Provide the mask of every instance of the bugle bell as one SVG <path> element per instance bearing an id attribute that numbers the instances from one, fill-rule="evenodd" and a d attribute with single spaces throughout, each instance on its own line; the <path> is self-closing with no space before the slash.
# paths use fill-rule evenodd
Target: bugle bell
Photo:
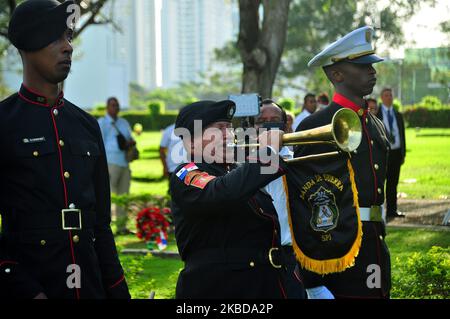
<path id="1" fill-rule="evenodd" d="M 359 146 L 362 139 L 362 126 L 358 115 L 352 110 L 343 108 L 336 112 L 330 124 L 308 130 L 283 135 L 283 146 L 313 145 L 314 144 L 328 144 L 336 146 L 339 150 L 332 152 L 320 154 L 315 154 L 286 161 L 289 163 L 301 163 L 301 162 L 317 160 L 338 156 L 342 152 L 354 152 Z M 237 145 L 237 147 L 255 147 L 260 146 L 257 144 L 245 144 L 241 145 Z"/>

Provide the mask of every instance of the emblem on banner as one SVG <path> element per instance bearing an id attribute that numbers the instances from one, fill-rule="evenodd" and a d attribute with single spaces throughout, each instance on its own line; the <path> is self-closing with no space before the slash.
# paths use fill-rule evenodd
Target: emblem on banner
<path id="1" fill-rule="evenodd" d="M 331 191 L 324 188 L 325 187 L 320 187 L 318 191 L 311 195 L 308 200 L 311 206 L 312 210 L 312 216 L 310 222 L 312 228 L 316 231 L 327 232 L 333 229 L 337 226 L 339 215 L 339 210 L 336 204 L 336 200 L 334 195 Z"/>

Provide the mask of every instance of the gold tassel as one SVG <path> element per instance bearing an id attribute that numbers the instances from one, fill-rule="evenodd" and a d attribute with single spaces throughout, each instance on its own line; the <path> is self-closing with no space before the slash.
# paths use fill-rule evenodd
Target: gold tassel
<path id="1" fill-rule="evenodd" d="M 349 159 L 347 163 L 353 195 L 353 205 L 356 209 L 358 224 L 357 236 L 349 251 L 342 257 L 334 259 L 324 260 L 316 260 L 305 255 L 298 245 L 294 236 L 290 205 L 289 202 L 289 194 L 286 176 L 283 176 L 283 181 L 285 193 L 286 193 L 288 217 L 293 244 L 293 248 L 297 258 L 303 268 L 321 275 L 326 275 L 328 274 L 342 272 L 351 267 L 354 266 L 356 257 L 358 256 L 362 241 L 363 232 L 362 231 L 362 224 L 360 214 L 359 203 L 354 171 Z"/>

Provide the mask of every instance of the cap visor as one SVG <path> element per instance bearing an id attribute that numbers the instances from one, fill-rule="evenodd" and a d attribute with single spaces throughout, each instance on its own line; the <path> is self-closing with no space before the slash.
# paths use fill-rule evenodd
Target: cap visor
<path id="1" fill-rule="evenodd" d="M 351 60 L 346 60 L 347 62 L 359 64 L 371 64 L 380 62 L 384 61 L 384 59 L 374 54 L 369 55 L 364 56 Z"/>

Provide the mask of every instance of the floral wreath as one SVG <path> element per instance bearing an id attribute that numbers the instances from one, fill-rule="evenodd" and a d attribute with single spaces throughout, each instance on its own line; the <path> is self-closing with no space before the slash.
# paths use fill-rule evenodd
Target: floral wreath
<path id="1" fill-rule="evenodd" d="M 166 249 L 168 237 L 167 233 L 172 221 L 171 214 L 171 210 L 168 208 L 161 208 L 157 206 L 145 208 L 138 213 L 136 219 L 137 237 L 142 240 L 146 241 L 148 250 L 152 250 L 156 247 L 160 250 Z"/>

